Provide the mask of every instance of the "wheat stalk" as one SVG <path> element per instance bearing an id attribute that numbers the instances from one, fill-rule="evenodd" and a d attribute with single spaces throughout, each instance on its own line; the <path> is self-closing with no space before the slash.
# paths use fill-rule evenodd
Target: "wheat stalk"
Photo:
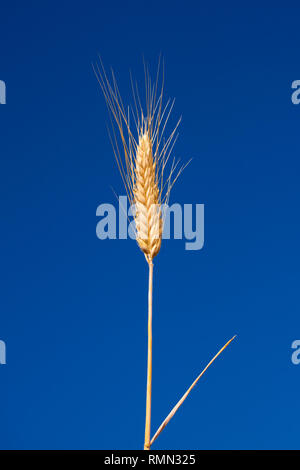
<path id="1" fill-rule="evenodd" d="M 155 83 L 152 84 L 147 67 L 145 65 L 146 115 L 144 113 L 139 94 L 138 87 L 131 78 L 134 106 L 126 111 L 113 73 L 110 81 L 100 59 L 100 65 L 96 64 L 94 71 L 102 90 L 111 115 L 112 129 L 110 136 L 116 161 L 130 202 L 135 208 L 134 217 L 137 243 L 144 254 L 149 268 L 148 299 L 148 348 L 147 371 L 146 410 L 144 450 L 149 450 L 152 444 L 176 412 L 200 378 L 216 358 L 229 344 L 233 338 L 225 344 L 197 378 L 172 410 L 151 439 L 151 406 L 152 384 L 152 307 L 153 285 L 153 260 L 160 250 L 161 246 L 164 219 L 163 214 L 164 204 L 168 202 L 171 189 L 184 167 L 177 169 L 178 164 L 173 160 L 167 178 L 164 178 L 165 169 L 177 137 L 176 132 L 180 119 L 170 134 L 165 138 L 165 130 L 175 101 L 168 101 L 163 107 L 163 91 L 164 79 L 162 73 L 161 86 L 158 87 L 160 75 L 160 62 L 159 64 Z M 124 156 L 122 157 L 119 147 L 116 129 L 119 133 Z M 133 119 L 134 126 L 130 125 Z"/>

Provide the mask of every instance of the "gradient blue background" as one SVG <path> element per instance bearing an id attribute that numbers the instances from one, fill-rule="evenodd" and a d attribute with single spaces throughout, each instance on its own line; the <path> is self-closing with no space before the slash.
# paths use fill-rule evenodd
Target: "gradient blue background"
<path id="1" fill-rule="evenodd" d="M 0 106 L 1 269 L 0 338 L 7 343 L 7 365 L 0 365 L 0 447 L 6 449 L 139 449 L 143 446 L 146 372 L 146 309 L 147 265 L 133 241 L 101 241 L 96 238 L 96 207 L 103 202 L 116 203 L 111 187 L 124 195 L 107 134 L 107 110 L 91 67 L 99 52 L 106 66 L 113 65 L 126 103 L 130 100 L 129 67 L 141 81 L 143 54 L 154 72 L 160 52 L 165 58 L 166 96 L 176 97 L 174 120 L 182 114 L 183 118 L 175 154 L 184 161 L 194 158 L 175 188 L 170 202 L 205 204 L 205 245 L 202 251 L 184 251 L 184 241 L 165 242 L 155 264 L 154 311 L 153 432 L 208 360 L 235 333 L 239 337 L 211 368 L 154 445 L 155 449 L 270 449 L 299 448 L 300 407 L 299 402 L 300 367 L 291 363 L 291 341 L 300 339 L 299 248 L 300 107 L 291 103 L 291 81 L 300 79 L 299 30 L 300 7 L 298 3 L 241 2 L 152 1 L 88 1 L 0 2 L 0 78 L 7 84 L 7 104 Z"/>

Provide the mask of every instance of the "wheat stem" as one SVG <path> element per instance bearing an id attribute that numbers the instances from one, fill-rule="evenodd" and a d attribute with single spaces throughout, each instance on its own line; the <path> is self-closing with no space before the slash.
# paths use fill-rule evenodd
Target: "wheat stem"
<path id="1" fill-rule="evenodd" d="M 147 381 L 146 404 L 146 412 L 145 433 L 145 437 L 144 450 L 150 450 L 151 424 L 151 406 L 152 384 L 152 302 L 153 280 L 153 263 L 151 259 L 148 263 L 149 267 L 149 274 L 148 297 L 148 348 L 147 371 Z"/>

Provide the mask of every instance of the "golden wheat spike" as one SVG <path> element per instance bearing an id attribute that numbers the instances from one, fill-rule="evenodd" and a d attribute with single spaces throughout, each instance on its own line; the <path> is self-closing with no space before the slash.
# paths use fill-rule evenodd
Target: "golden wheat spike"
<path id="1" fill-rule="evenodd" d="M 134 191 L 134 200 L 136 209 L 135 218 L 137 237 L 137 243 L 145 255 L 148 261 L 153 260 L 160 250 L 162 233 L 162 217 L 160 199 L 160 191 L 157 183 L 156 166 L 153 156 L 153 144 L 148 132 L 146 132 L 139 137 L 139 142 L 136 153 L 135 178 Z"/>

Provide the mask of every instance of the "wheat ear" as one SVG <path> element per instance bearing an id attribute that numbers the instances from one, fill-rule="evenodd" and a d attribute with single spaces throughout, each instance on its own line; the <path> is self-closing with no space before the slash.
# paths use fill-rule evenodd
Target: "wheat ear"
<path id="1" fill-rule="evenodd" d="M 139 137 L 139 142 L 136 153 L 135 170 L 134 200 L 136 209 L 135 218 L 137 237 L 137 243 L 145 255 L 148 262 L 152 264 L 152 260 L 158 253 L 161 247 L 162 227 L 162 219 L 159 188 L 157 183 L 156 164 L 153 158 L 153 147 L 149 131 L 147 131 Z"/>

